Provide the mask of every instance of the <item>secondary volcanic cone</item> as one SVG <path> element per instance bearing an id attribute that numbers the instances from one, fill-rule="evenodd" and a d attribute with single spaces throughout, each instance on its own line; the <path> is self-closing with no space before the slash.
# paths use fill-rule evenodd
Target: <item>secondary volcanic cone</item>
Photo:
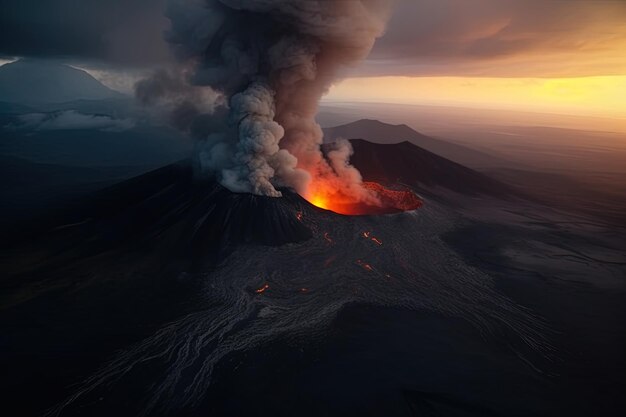
<path id="1" fill-rule="evenodd" d="M 145 103 L 162 103 L 169 109 L 172 122 L 198 139 L 195 156 L 197 172 L 217 177 L 220 183 L 232 191 L 275 197 L 281 196 L 278 187 L 290 187 L 315 204 L 321 198 L 335 201 L 337 205 L 383 206 L 379 194 L 364 186 L 360 173 L 348 162 L 353 149 L 347 141 L 340 141 L 324 156 L 321 151 L 322 130 L 315 120 L 319 100 L 346 68 L 354 65 L 367 56 L 376 38 L 383 33 L 392 0 L 173 0 L 168 3 L 167 15 L 172 22 L 167 37 L 179 62 L 174 70 L 160 72 L 137 84 L 136 91 L 138 98 Z"/>

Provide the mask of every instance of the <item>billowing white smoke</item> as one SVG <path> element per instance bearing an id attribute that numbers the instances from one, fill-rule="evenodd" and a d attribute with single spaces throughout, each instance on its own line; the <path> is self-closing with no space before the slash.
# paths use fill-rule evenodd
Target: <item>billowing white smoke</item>
<path id="1" fill-rule="evenodd" d="M 171 116 L 176 125 L 194 134 L 198 139 L 197 163 L 201 171 L 217 175 L 222 184 L 234 191 L 271 196 L 281 196 L 275 187 L 288 186 L 305 195 L 319 181 L 336 185 L 343 195 L 355 200 L 375 203 L 375 198 L 361 186 L 361 175 L 348 162 L 351 150 L 348 142 L 338 144 L 326 160 L 321 151 L 322 131 L 315 119 L 320 98 L 340 76 L 341 72 L 367 56 L 376 38 L 383 32 L 392 0 L 169 0 L 167 13 L 172 25 L 167 37 L 180 63 L 174 80 L 183 78 L 188 85 L 172 95 L 172 84 L 162 73 L 137 84 L 137 97 L 148 103 L 174 95 L 179 102 Z M 212 96 L 203 90 L 215 92 L 216 104 L 208 111 L 200 111 L 205 107 L 194 101 L 199 97 Z"/>

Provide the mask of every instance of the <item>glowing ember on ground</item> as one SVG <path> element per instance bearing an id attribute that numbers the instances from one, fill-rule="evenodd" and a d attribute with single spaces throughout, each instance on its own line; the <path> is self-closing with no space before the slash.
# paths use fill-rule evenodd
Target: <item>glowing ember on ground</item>
<path id="1" fill-rule="evenodd" d="M 330 237 L 329 233 L 327 232 L 324 233 L 324 238 L 328 243 L 332 244 L 333 242 L 333 241 Z"/>
<path id="2" fill-rule="evenodd" d="M 357 260 L 356 264 L 360 266 L 364 269 L 370 272 L 372 272 L 373 271 L 373 267 L 367 263 L 361 260 Z"/>
<path id="3" fill-rule="evenodd" d="M 324 184 L 316 183 L 310 189 L 308 195 L 304 196 L 310 203 L 318 207 L 341 214 L 348 215 L 370 215 L 396 213 L 404 211 L 414 210 L 421 207 L 424 203 L 413 192 L 407 189 L 403 190 L 393 190 L 386 188 L 380 184 L 373 182 L 363 182 L 362 186 L 369 198 L 368 201 L 363 201 L 355 200 L 341 190 L 332 189 Z"/>
<path id="4" fill-rule="evenodd" d="M 298 211 L 296 214 L 296 216 L 297 220 L 302 221 L 303 219 L 303 213 L 302 211 Z"/>
<path id="5" fill-rule="evenodd" d="M 256 295 L 257 294 L 261 294 L 265 292 L 265 291 L 269 289 L 269 284 L 265 284 L 260 288 L 255 290 Z"/>
<path id="6" fill-rule="evenodd" d="M 362 233 L 362 237 L 370 240 L 378 245 L 382 245 L 383 244 L 381 240 L 374 236 L 372 236 L 372 233 L 368 231 Z"/>

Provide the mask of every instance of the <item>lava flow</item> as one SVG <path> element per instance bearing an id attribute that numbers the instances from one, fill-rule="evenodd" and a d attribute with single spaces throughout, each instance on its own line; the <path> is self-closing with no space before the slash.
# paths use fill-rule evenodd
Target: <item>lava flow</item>
<path id="1" fill-rule="evenodd" d="M 254 291 L 257 294 L 261 294 L 268 290 L 269 288 L 269 284 L 264 284 L 263 286 L 259 288 Z"/>
<path id="2" fill-rule="evenodd" d="M 322 184 L 317 184 L 306 198 L 312 204 L 316 206 L 339 214 L 350 215 L 375 215 L 396 213 L 406 211 L 414 210 L 423 206 L 423 201 L 414 193 L 408 189 L 402 190 L 395 190 L 389 189 L 378 183 L 374 182 L 363 182 L 362 185 L 371 198 L 367 201 L 356 201 L 347 194 L 339 190 L 333 189 Z"/>

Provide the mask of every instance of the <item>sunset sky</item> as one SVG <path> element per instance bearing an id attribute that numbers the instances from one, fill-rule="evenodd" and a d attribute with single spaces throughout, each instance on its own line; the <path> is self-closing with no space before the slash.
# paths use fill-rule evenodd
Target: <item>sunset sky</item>
<path id="1" fill-rule="evenodd" d="M 345 79 L 331 90 L 326 100 L 453 105 L 606 116 L 626 118 L 626 0 L 399 0 L 385 34 L 376 44 L 369 58 L 358 67 L 347 72 Z M 129 91 L 136 78 L 169 60 L 162 34 L 169 24 L 163 16 L 163 1 L 142 0 L 82 1 L 79 6 L 72 0 L 54 0 L 43 5 L 37 0 L 10 2 L 0 0 L 3 13 L 0 19 L 0 60 L 23 56 L 59 58 L 86 69 L 112 87 Z M 36 37 L 31 29 L 35 24 L 38 28 Z"/>
<path id="2" fill-rule="evenodd" d="M 460 105 L 619 117 L 626 117 L 626 1 L 613 1 L 461 0 L 399 1 L 384 37 L 379 40 L 366 63 L 355 71 L 363 77 L 351 77 L 334 88 L 328 98 L 340 101 L 363 101 L 447 105 Z"/>

